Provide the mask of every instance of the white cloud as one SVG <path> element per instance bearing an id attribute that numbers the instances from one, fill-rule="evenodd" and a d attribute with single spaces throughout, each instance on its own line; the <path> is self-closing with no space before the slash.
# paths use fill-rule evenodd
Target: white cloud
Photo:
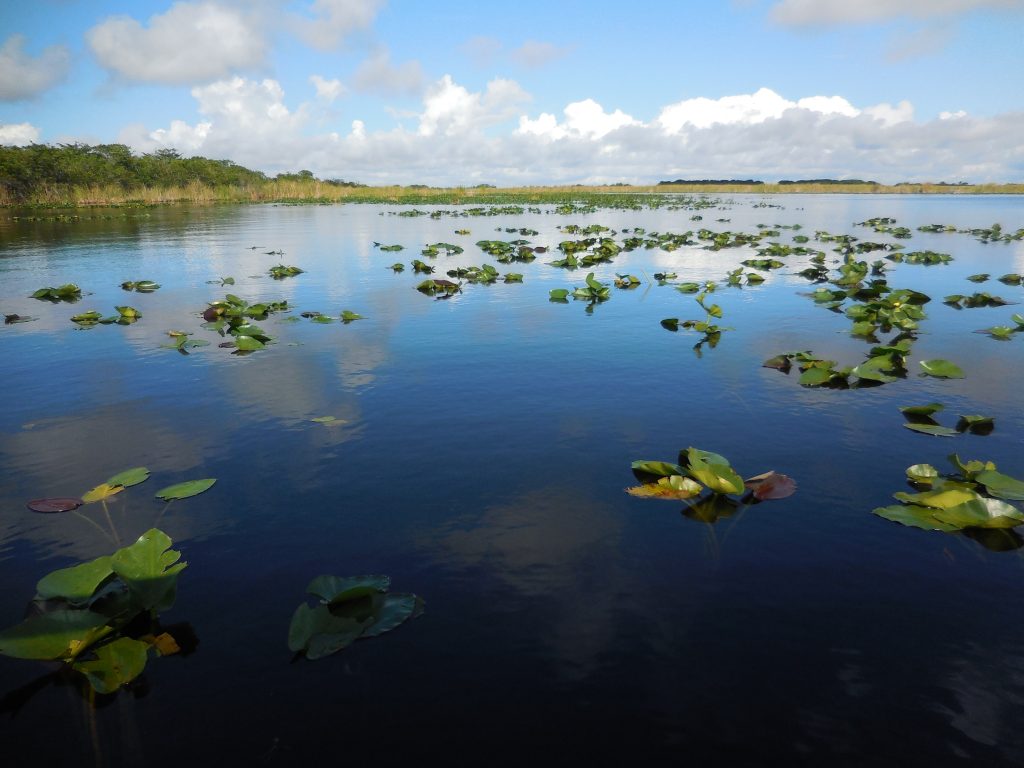
<path id="1" fill-rule="evenodd" d="M 44 91 L 63 78 L 69 69 L 71 57 L 67 47 L 56 45 L 45 48 L 38 57 L 32 57 L 24 51 L 25 38 L 21 35 L 15 34 L 9 37 L 0 48 L 0 100 L 11 101 L 30 98 Z"/>
<path id="2" fill-rule="evenodd" d="M 386 0 L 314 0 L 308 7 L 308 13 L 303 16 L 292 16 L 293 29 L 314 47 L 325 50 L 334 48 L 347 36 L 356 31 L 370 27 L 379 11 L 385 4 Z"/>
<path id="3" fill-rule="evenodd" d="M 407 61 L 399 65 L 392 65 L 388 49 L 380 48 L 360 64 L 352 79 L 353 86 L 359 90 L 398 95 L 416 95 L 422 91 L 425 79 L 419 62 L 414 60 Z"/>
<path id="4" fill-rule="evenodd" d="M 921 19 L 952 16 L 976 10 L 992 9 L 1001 10 L 1024 10 L 1024 0 L 790 0 L 780 0 L 771 10 L 772 18 L 781 23 L 795 26 L 826 25 L 885 21 L 901 17 Z"/>
<path id="5" fill-rule="evenodd" d="M 477 129 L 512 118 L 522 103 L 529 100 L 529 95 L 514 81 L 498 78 L 489 82 L 484 93 L 472 93 L 462 86 L 454 83 L 450 75 L 446 75 L 429 88 L 424 100 L 424 110 L 419 119 L 418 133 L 423 136 L 432 136 L 439 133 L 450 136 Z"/>
<path id="6" fill-rule="evenodd" d="M 745 124 L 754 124 L 781 117 L 788 109 L 801 109 L 824 115 L 834 114 L 854 117 L 860 112 L 844 98 L 837 96 L 828 97 L 820 96 L 807 97 L 795 102 L 786 99 L 770 89 L 762 88 L 754 93 L 711 99 L 700 97 L 686 100 L 664 107 L 655 121 L 668 133 L 679 133 L 684 126 L 707 128 L 714 125 Z"/>
<path id="7" fill-rule="evenodd" d="M 838 96 L 812 96 L 790 101 L 767 89 L 749 94 L 665 106 L 658 118 L 645 124 L 618 110 L 609 113 L 591 99 L 568 104 L 561 119 L 546 113 L 534 118 L 521 114 L 528 95 L 514 81 L 493 80 L 482 91 L 471 91 L 446 76 L 428 88 L 414 126 L 372 131 L 360 119 L 352 120 L 349 132 L 311 133 L 308 104 L 289 109 L 280 85 L 270 79 L 258 82 L 236 78 L 193 89 L 203 120 L 196 125 L 174 122 L 168 128 L 152 131 L 136 129 L 122 139 L 147 152 L 179 142 L 198 154 L 225 158 L 272 173 L 306 167 L 325 178 L 338 177 L 370 183 L 497 184 L 589 183 L 623 181 L 651 183 L 661 179 L 724 177 L 775 179 L 783 178 L 856 177 L 892 183 L 908 180 L 1024 181 L 1024 112 L 981 118 L 954 112 L 926 122 L 915 122 L 910 102 L 859 107 Z"/>
<path id="8" fill-rule="evenodd" d="M 9 124 L 0 124 L 0 145 L 7 146 L 22 146 L 38 142 L 39 136 L 39 130 L 31 124 L 27 123 Z"/>
<path id="9" fill-rule="evenodd" d="M 613 113 L 605 113 L 602 106 L 591 98 L 567 105 L 563 111 L 566 120 L 560 125 L 554 115 L 543 113 L 534 121 L 525 116 L 520 117 L 517 133 L 545 137 L 549 139 L 561 139 L 571 136 L 598 139 L 617 129 L 630 125 L 640 125 L 632 117 L 618 109 Z"/>
<path id="10" fill-rule="evenodd" d="M 188 84 L 208 81 L 223 77 L 231 72 L 259 66 L 264 61 L 266 42 L 259 24 L 235 9 L 211 2 L 177 2 L 164 14 L 151 16 L 148 28 L 129 16 L 111 17 L 89 30 L 86 35 L 89 46 L 102 66 L 123 80 L 167 84 Z"/>
<path id="11" fill-rule="evenodd" d="M 522 66 L 529 68 L 540 68 L 568 54 L 570 48 L 557 46 L 551 43 L 533 40 L 527 40 L 518 48 L 512 51 L 510 55 L 513 61 Z"/>
<path id="12" fill-rule="evenodd" d="M 345 93 L 346 89 L 339 79 L 327 79 L 319 75 L 313 74 L 309 79 L 316 89 L 317 98 L 328 102 L 332 102 Z"/>

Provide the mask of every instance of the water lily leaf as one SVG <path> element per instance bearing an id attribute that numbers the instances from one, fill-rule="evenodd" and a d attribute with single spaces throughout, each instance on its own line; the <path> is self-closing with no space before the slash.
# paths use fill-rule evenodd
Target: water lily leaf
<path id="1" fill-rule="evenodd" d="M 385 575 L 373 575 L 350 577 L 340 577 L 328 575 L 322 575 L 313 579 L 307 587 L 306 592 L 317 597 L 324 602 L 332 605 L 364 597 L 375 593 L 386 592 L 390 586 L 390 577 Z"/>
<path id="2" fill-rule="evenodd" d="M 908 429 L 925 434 L 936 436 L 946 436 L 953 437 L 960 433 L 955 429 L 936 424 L 920 423 L 905 423 L 903 426 Z"/>
<path id="3" fill-rule="evenodd" d="M 938 470 L 933 466 L 929 464 L 916 464 L 906 468 L 906 474 L 909 479 L 916 483 L 925 484 L 929 485 L 937 479 L 939 475 Z"/>
<path id="4" fill-rule="evenodd" d="M 976 527 L 981 528 L 1011 528 L 1024 523 L 1024 513 L 1013 506 L 997 499 L 989 499 L 979 497 L 955 506 L 935 511 L 934 515 L 936 519 L 960 528 Z"/>
<path id="5" fill-rule="evenodd" d="M 974 479 L 985 486 L 990 495 L 1003 499 L 1024 500 L 1024 482 L 991 469 L 987 469 L 978 473 Z"/>
<path id="6" fill-rule="evenodd" d="M 973 434 L 986 435 L 991 433 L 995 428 L 994 418 L 981 415 L 961 415 L 958 421 L 957 426 L 958 431 L 969 431 Z"/>
<path id="7" fill-rule="evenodd" d="M 331 613 L 327 605 L 318 605 L 311 608 L 303 602 L 296 610 L 290 623 L 288 637 L 288 648 L 294 652 L 305 652 L 306 658 L 313 660 L 325 657 L 341 650 L 359 638 L 367 623 L 349 617 L 337 616 Z"/>
<path id="8" fill-rule="evenodd" d="M 941 359 L 934 359 L 926 361 L 920 361 L 921 366 L 927 375 L 939 378 L 964 378 L 965 374 L 961 368 L 955 364 L 947 360 Z"/>
<path id="9" fill-rule="evenodd" d="M 202 479 L 192 480 L 173 485 L 162 489 L 155 494 L 156 498 L 162 499 L 168 501 L 183 499 L 198 495 L 204 492 L 214 485 L 217 480 L 214 478 L 206 478 Z"/>
<path id="10" fill-rule="evenodd" d="M 957 526 L 937 520 L 933 514 L 936 510 L 926 507 L 915 505 L 892 505 L 874 509 L 872 513 L 883 518 L 907 526 L 927 530 L 950 532 L 958 530 Z"/>
<path id="11" fill-rule="evenodd" d="M 239 335 L 235 337 L 235 347 L 240 350 L 245 351 L 253 351 L 260 350 L 265 348 L 265 344 L 254 337 L 243 335 Z"/>
<path id="12" fill-rule="evenodd" d="M 569 294 L 569 289 L 553 289 L 549 291 L 549 295 L 550 299 L 558 301 L 566 300 Z"/>
<path id="13" fill-rule="evenodd" d="M 62 598 L 74 604 L 86 603 L 94 594 L 101 584 L 113 575 L 110 556 L 103 556 L 92 561 L 54 571 L 42 578 L 37 584 L 36 588 L 38 597 L 43 599 Z"/>
<path id="14" fill-rule="evenodd" d="M 685 475 L 685 470 L 681 466 L 667 462 L 639 460 L 632 463 L 631 468 L 635 476 L 642 482 L 650 482 L 662 477 L 668 477 L 674 475 Z"/>
<path id="15" fill-rule="evenodd" d="M 179 562 L 180 552 L 170 549 L 173 540 L 159 529 L 150 529 L 131 545 L 118 550 L 111 558 L 112 569 L 127 585 L 135 603 L 143 610 L 155 609 L 162 610 L 173 604 L 178 574 L 188 565 L 184 562 Z"/>
<path id="16" fill-rule="evenodd" d="M 0 654 L 25 659 L 51 660 L 70 657 L 77 651 L 85 648 L 103 632 L 107 618 L 97 613 L 86 610 L 62 610 L 36 615 L 15 626 L 0 632 Z"/>
<path id="17" fill-rule="evenodd" d="M 670 500 L 679 500 L 691 498 L 700 494 L 704 489 L 700 484 L 690 478 L 676 475 L 659 478 L 658 482 L 648 483 L 637 486 L 626 488 L 626 492 L 634 496 L 644 498 L 658 498 Z"/>
<path id="18" fill-rule="evenodd" d="M 825 368 L 812 367 L 804 371 L 799 378 L 799 383 L 801 386 L 812 387 L 824 385 L 830 381 L 833 374 L 832 370 Z"/>
<path id="19" fill-rule="evenodd" d="M 144 467 L 136 467 L 119 473 L 107 480 L 107 485 L 114 486 L 120 485 L 126 488 L 142 483 L 149 477 L 150 471 Z"/>
<path id="20" fill-rule="evenodd" d="M 327 416 L 315 417 L 311 419 L 312 422 L 324 424 L 332 424 L 337 422 L 340 420 L 334 416 L 329 415 Z"/>
<path id="21" fill-rule="evenodd" d="M 667 318 L 660 321 L 661 326 L 667 330 L 675 332 L 679 329 L 680 320 L 677 318 Z"/>
<path id="22" fill-rule="evenodd" d="M 948 490 L 943 488 L 935 490 L 912 494 L 901 492 L 894 493 L 895 498 L 906 503 L 938 509 L 944 509 L 953 507 L 978 498 L 978 494 L 973 491 L 953 488 Z"/>
<path id="23" fill-rule="evenodd" d="M 408 593 L 389 593 L 374 597 L 373 621 L 362 631 L 361 638 L 375 637 L 396 628 L 410 618 L 415 618 L 423 612 L 423 601 L 414 594 Z"/>
<path id="24" fill-rule="evenodd" d="M 87 504 L 104 500 L 124 490 L 124 485 L 112 485 L 108 483 L 102 483 L 86 493 L 82 495 L 82 501 Z"/>
<path id="25" fill-rule="evenodd" d="M 124 637 L 95 649 L 94 659 L 76 661 L 72 666 L 75 670 L 85 675 L 94 690 L 102 694 L 115 693 L 121 686 L 130 682 L 140 675 L 145 667 L 147 659 L 148 644 L 142 641 Z"/>
<path id="26" fill-rule="evenodd" d="M 728 464 L 710 463 L 702 458 L 695 459 L 691 457 L 690 463 L 687 469 L 688 475 L 717 493 L 735 494 L 742 493 L 745 488 L 743 480 Z"/>
<path id="27" fill-rule="evenodd" d="M 51 498 L 34 499 L 27 502 L 27 507 L 34 512 L 45 513 L 58 513 L 71 511 L 80 507 L 83 503 L 82 499 L 71 497 L 55 497 Z"/>
<path id="28" fill-rule="evenodd" d="M 921 406 L 916 406 L 900 407 L 899 410 L 906 415 L 911 416 L 929 416 L 944 409 L 945 405 L 938 403 L 931 403 Z"/>
<path id="29" fill-rule="evenodd" d="M 340 317 L 342 321 L 347 323 L 356 320 L 365 318 L 360 314 L 356 313 L 349 310 L 343 310 Z"/>
<path id="30" fill-rule="evenodd" d="M 976 474 L 988 470 L 994 470 L 997 468 L 995 462 L 983 462 L 979 460 L 971 460 L 965 463 L 960 458 L 955 452 L 947 457 L 951 464 L 968 479 L 973 479 Z"/>
<path id="31" fill-rule="evenodd" d="M 746 488 L 751 491 L 756 499 L 760 501 L 767 500 L 776 500 L 786 498 L 794 494 L 797 488 L 796 482 L 790 476 L 770 471 L 747 479 L 744 482 Z"/>

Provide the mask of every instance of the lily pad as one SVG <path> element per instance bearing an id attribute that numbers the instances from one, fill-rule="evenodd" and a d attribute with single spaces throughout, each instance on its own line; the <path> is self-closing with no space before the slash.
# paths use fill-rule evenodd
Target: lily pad
<path id="1" fill-rule="evenodd" d="M 118 550 L 111 558 L 111 569 L 125 582 L 136 604 L 145 610 L 161 610 L 173 604 L 178 574 L 188 565 L 184 562 L 179 562 L 180 552 L 170 549 L 172 539 L 158 529 L 151 529 L 145 533 L 133 544 Z"/>
<path id="2" fill-rule="evenodd" d="M 794 494 L 797 488 L 796 482 L 787 475 L 770 471 L 744 480 L 745 487 L 752 492 L 755 498 L 760 501 L 767 500 L 776 500 L 786 498 Z"/>
<path id="3" fill-rule="evenodd" d="M 76 661 L 72 666 L 77 671 L 85 675 L 94 690 L 102 694 L 115 693 L 121 686 L 130 682 L 140 675 L 145 668 L 149 644 L 132 638 L 122 637 L 96 649 L 93 659 Z"/>
<path id="4" fill-rule="evenodd" d="M 677 475 L 667 476 L 654 482 L 626 488 L 626 492 L 634 496 L 644 498 L 657 498 L 669 500 L 679 500 L 688 499 L 698 495 L 704 490 L 703 486 L 690 478 Z"/>
<path id="5" fill-rule="evenodd" d="M 364 597 L 377 592 L 387 592 L 390 586 L 390 577 L 383 575 L 374 575 L 351 577 L 339 577 L 328 575 L 324 575 L 314 578 L 307 587 L 307 593 L 318 597 L 327 604 L 335 604 Z"/>
<path id="6" fill-rule="evenodd" d="M 957 526 L 937 520 L 934 516 L 936 510 L 923 506 L 898 504 L 874 509 L 872 513 L 886 519 L 906 526 L 927 530 L 950 532 L 958 530 Z"/>
<path id="7" fill-rule="evenodd" d="M 87 504 L 105 500 L 123 491 L 124 485 L 113 485 L 109 483 L 102 483 L 82 495 L 82 501 Z"/>
<path id="8" fill-rule="evenodd" d="M 102 583 L 113 575 L 110 556 L 103 556 L 92 561 L 54 571 L 41 579 L 36 586 L 37 596 L 43 599 L 62 598 L 74 604 L 86 603 Z"/>
<path id="9" fill-rule="evenodd" d="M 975 475 L 975 480 L 984 485 L 989 494 L 1001 499 L 1024 500 L 1024 483 L 1017 479 L 991 469 L 987 469 Z"/>
<path id="10" fill-rule="evenodd" d="M 148 479 L 150 472 L 146 467 L 136 467 L 119 473 L 107 480 L 107 485 L 114 486 L 120 485 L 126 488 L 137 485 Z"/>
<path id="11" fill-rule="evenodd" d="M 955 364 L 947 360 L 941 359 L 932 359 L 934 360 L 920 361 L 920 365 L 924 369 L 924 373 L 930 376 L 940 378 L 958 379 L 966 377 L 963 370 Z"/>
<path id="12" fill-rule="evenodd" d="M 911 416 L 917 416 L 926 417 L 931 415 L 944 409 L 944 405 L 940 403 L 931 403 L 921 406 L 914 406 L 900 407 L 900 411 L 906 415 Z"/>
<path id="13" fill-rule="evenodd" d="M 920 423 L 905 423 L 903 426 L 908 429 L 925 434 L 936 436 L 943 436 L 952 437 L 959 434 L 958 430 L 936 424 Z"/>
<path id="14" fill-rule="evenodd" d="M 95 640 L 106 624 L 107 617 L 89 610 L 60 610 L 33 616 L 15 626 L 0 632 L 0 654 L 23 659 L 53 660 L 72 657 L 77 650 L 83 649 Z"/>
<path id="15" fill-rule="evenodd" d="M 933 466 L 929 464 L 916 464 L 906 468 L 906 475 L 912 482 L 929 485 L 936 480 L 939 476 L 938 470 Z"/>
<path id="16" fill-rule="evenodd" d="M 183 499 L 198 495 L 204 492 L 214 485 L 217 480 L 214 478 L 204 478 L 180 483 L 161 489 L 155 494 L 156 498 L 162 499 L 168 501 Z"/>
<path id="17" fill-rule="evenodd" d="M 27 507 L 34 512 L 43 513 L 59 513 L 71 511 L 83 505 L 82 499 L 73 497 L 54 497 L 50 498 L 35 499 L 27 502 Z"/>

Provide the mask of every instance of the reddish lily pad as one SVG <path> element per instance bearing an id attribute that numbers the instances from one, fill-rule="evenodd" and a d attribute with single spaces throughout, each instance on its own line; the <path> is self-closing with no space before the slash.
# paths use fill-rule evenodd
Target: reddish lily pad
<path id="1" fill-rule="evenodd" d="M 770 471 L 743 481 L 746 488 L 750 490 L 757 500 L 774 500 L 786 498 L 794 494 L 798 485 L 790 476 Z"/>
<path id="2" fill-rule="evenodd" d="M 44 498 L 31 500 L 27 503 L 27 507 L 34 512 L 43 513 L 58 513 L 72 511 L 83 505 L 83 501 L 79 498 L 73 497 L 55 497 L 53 498 Z"/>

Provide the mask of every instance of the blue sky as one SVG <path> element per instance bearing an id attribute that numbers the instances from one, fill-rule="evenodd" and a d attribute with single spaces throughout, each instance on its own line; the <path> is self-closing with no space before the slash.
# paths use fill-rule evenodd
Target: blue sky
<path id="1" fill-rule="evenodd" d="M 853 176 L 891 182 L 906 180 L 1024 181 L 1024 0 L 754 0 L 632 3 L 524 1 L 513 4 L 409 0 L 212 0 L 192 2 L 85 2 L 38 0 L 0 8 L 0 142 L 123 142 L 142 152 L 173 146 L 184 153 L 224 157 L 271 173 L 308 167 L 319 175 L 379 183 L 505 183 L 648 182 L 664 178 Z"/>

